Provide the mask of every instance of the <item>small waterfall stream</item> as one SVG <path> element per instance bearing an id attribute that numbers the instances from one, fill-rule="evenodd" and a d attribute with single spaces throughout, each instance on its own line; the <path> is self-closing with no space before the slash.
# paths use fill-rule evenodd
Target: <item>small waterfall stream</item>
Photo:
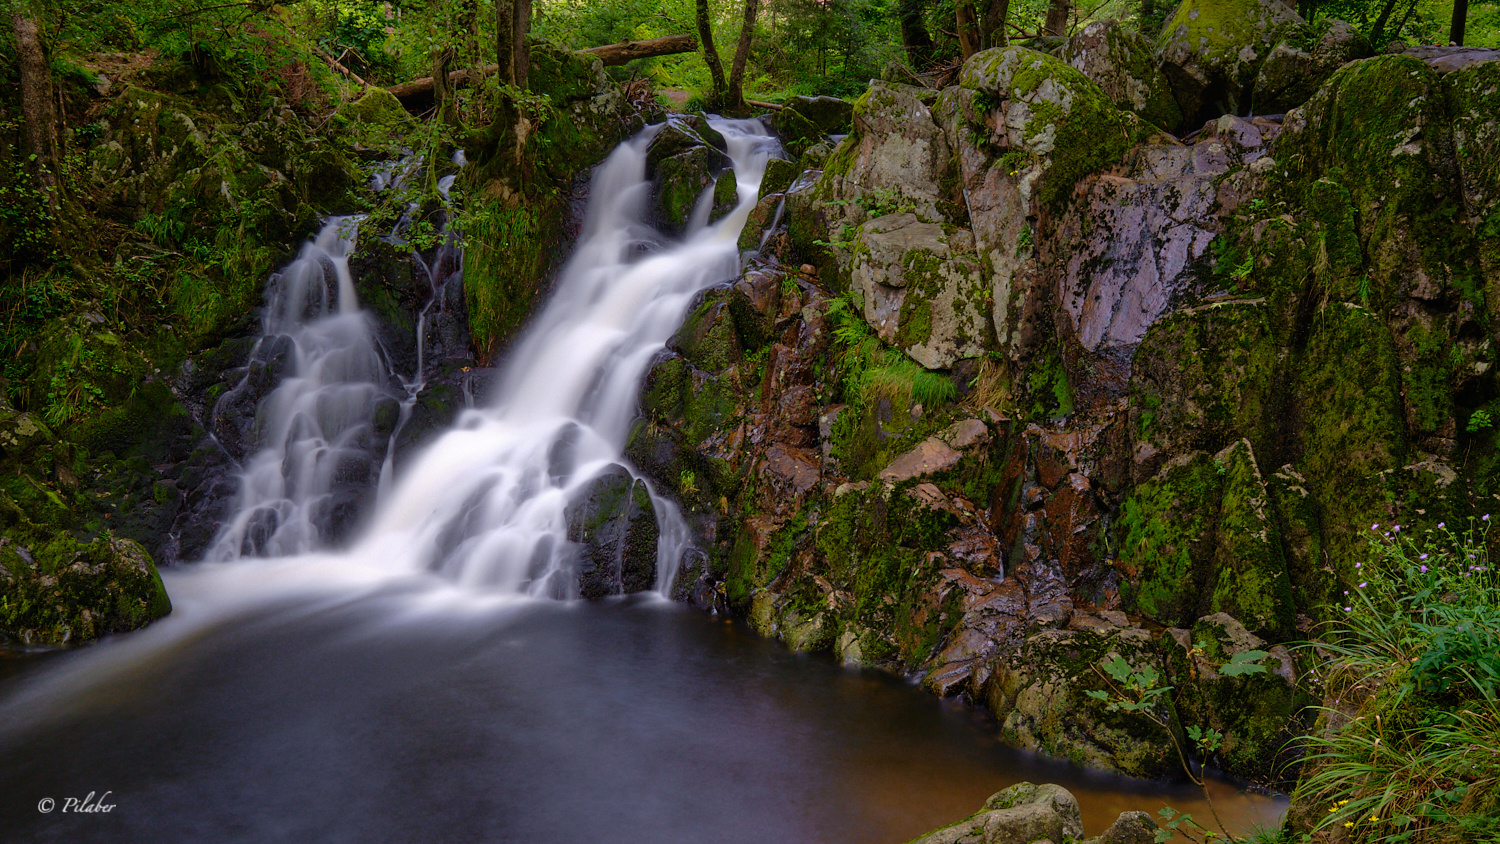
<path id="1" fill-rule="evenodd" d="M 776 142 L 758 121 L 714 121 L 726 140 L 740 197 L 734 210 L 712 224 L 704 201 L 683 239 L 670 242 L 644 222 L 651 192 L 645 155 L 656 130 L 650 129 L 621 145 L 597 170 L 582 234 L 548 304 L 510 354 L 488 407 L 465 410 L 455 425 L 398 475 L 394 473 L 391 430 L 377 421 L 382 407 L 399 400 L 398 429 L 421 386 L 421 369 L 394 395 L 392 375 L 373 338 L 369 317 L 359 310 L 348 266 L 355 220 L 333 220 L 270 285 L 263 343 L 287 345 L 287 374 L 255 415 L 262 449 L 245 463 L 240 496 L 209 557 L 215 561 L 303 554 L 328 549 L 326 522 L 352 505 L 334 489 L 341 482 L 378 480 L 380 499 L 365 531 L 346 552 L 347 559 L 394 572 L 435 572 L 454 583 L 506 593 L 567 599 L 578 593 L 570 567 L 577 555 L 567 540 L 567 509 L 601 473 L 619 467 L 645 369 L 680 323 L 690 299 L 705 286 L 734 277 L 738 267 L 737 237 L 755 201 L 760 178 Z M 652 496 L 660 531 L 656 587 L 667 592 L 690 535 L 672 502 Z"/>

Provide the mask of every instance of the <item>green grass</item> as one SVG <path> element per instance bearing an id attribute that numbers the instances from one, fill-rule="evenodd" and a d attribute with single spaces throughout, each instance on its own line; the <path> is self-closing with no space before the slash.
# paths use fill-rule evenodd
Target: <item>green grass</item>
<path id="1" fill-rule="evenodd" d="M 1395 526 L 1373 526 L 1370 559 L 1361 563 L 1342 609 L 1345 618 L 1313 646 L 1333 659 L 1319 673 L 1330 705 L 1325 711 L 1324 724 L 1349 719 L 1342 727 L 1307 738 L 1308 767 L 1293 799 L 1315 810 L 1314 833 L 1338 833 L 1347 842 L 1471 842 L 1478 844 L 1500 843 L 1500 581 L 1488 556 L 1488 515 L 1459 532 L 1442 525 L 1413 538 Z"/>

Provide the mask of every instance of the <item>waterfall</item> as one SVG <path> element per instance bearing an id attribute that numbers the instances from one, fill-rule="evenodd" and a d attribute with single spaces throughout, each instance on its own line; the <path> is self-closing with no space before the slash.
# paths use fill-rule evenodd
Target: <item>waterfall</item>
<path id="1" fill-rule="evenodd" d="M 222 527 L 208 555 L 211 560 L 233 560 L 243 555 L 276 556 L 309 552 L 325 544 L 323 534 L 356 509 L 348 490 L 360 488 L 383 451 L 375 430 L 379 411 L 390 406 L 389 371 L 376 345 L 369 317 L 359 310 L 348 260 L 354 245 L 355 218 L 333 218 L 296 259 L 269 281 L 261 331 L 243 380 L 218 401 L 218 408 L 233 407 L 241 398 L 256 403 L 251 434 L 263 447 L 244 462 L 232 518 Z M 257 400 L 266 380 L 282 374 L 276 388 Z"/>
<path id="2" fill-rule="evenodd" d="M 264 448 L 246 463 L 236 515 L 224 526 L 211 559 L 308 553 L 325 547 L 318 522 L 330 514 L 331 483 L 343 472 L 380 479 L 381 495 L 368 525 L 342 557 L 376 569 L 409 573 L 434 572 L 455 583 L 503 593 L 563 598 L 576 594 L 569 567 L 577 555 L 567 540 L 567 506 L 601 474 L 627 465 L 622 456 L 645 370 L 679 325 L 695 293 L 738 274 L 737 237 L 756 201 L 759 181 L 775 143 L 758 121 L 714 120 L 734 165 L 739 201 L 731 212 L 712 224 L 704 211 L 681 239 L 667 239 L 645 222 L 650 194 L 646 158 L 655 126 L 619 146 L 595 172 L 583 229 L 574 254 L 560 272 L 553 297 L 511 351 L 487 407 L 464 410 L 454 425 L 393 477 L 373 421 L 382 403 L 408 399 L 420 385 L 420 374 L 393 398 L 390 376 L 371 337 L 369 319 L 357 309 L 346 260 L 353 242 L 334 221 L 273 284 L 266 333 L 291 338 L 289 373 L 256 414 Z M 656 588 L 666 592 L 690 535 L 674 504 L 652 494 L 660 530 Z"/>

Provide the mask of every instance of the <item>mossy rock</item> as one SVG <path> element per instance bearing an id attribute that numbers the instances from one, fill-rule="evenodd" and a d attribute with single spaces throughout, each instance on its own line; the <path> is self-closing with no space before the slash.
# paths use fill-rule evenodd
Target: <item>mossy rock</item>
<path id="1" fill-rule="evenodd" d="M 1500 113 L 1500 61 L 1472 64 L 1443 78 L 1453 122 L 1454 154 L 1458 167 L 1466 217 L 1475 237 L 1485 284 L 1485 300 L 1490 314 L 1500 313 L 1500 121 L 1495 116 Z M 1495 323 L 1491 334 L 1500 340 L 1500 323 Z"/>
<path id="2" fill-rule="evenodd" d="M 1028 637 L 1019 652 L 995 659 L 983 688 L 983 697 L 1001 723 L 1001 734 L 1009 744 L 1058 756 L 1087 767 L 1152 778 L 1170 775 L 1180 765 L 1172 746 L 1175 739 L 1162 724 L 1177 724 L 1170 695 L 1157 696 L 1147 712 L 1113 709 L 1090 693 L 1119 694 L 1096 667 L 1120 657 L 1136 672 L 1153 671 L 1160 677 L 1159 657 L 1150 632 L 1137 628 L 1109 628 L 1101 630 L 1044 630 Z"/>
<path id="3" fill-rule="evenodd" d="M 1457 168 L 1452 157 L 1447 98 L 1441 79 L 1425 62 L 1403 55 L 1388 55 L 1351 63 L 1336 72 L 1309 102 L 1292 115 L 1274 144 L 1274 157 L 1296 184 L 1312 187 L 1319 178 L 1335 183 L 1348 192 L 1365 260 L 1364 289 L 1335 289 L 1335 295 L 1347 301 L 1367 301 L 1382 313 L 1411 294 L 1434 300 L 1452 290 L 1477 305 L 1483 303 L 1483 283 L 1468 229 L 1455 223 L 1465 215 Z"/>
<path id="4" fill-rule="evenodd" d="M 33 554 L 8 538 L 0 537 L 0 593 L 3 597 L 3 608 L 0 612 L 0 632 L 27 644 L 65 645 L 85 643 L 110 633 L 132 631 L 168 614 L 172 606 L 149 554 L 134 541 L 106 536 L 85 543 L 64 532 L 43 545 Z"/>
<path id="5" fill-rule="evenodd" d="M 370 86 L 360 98 L 343 106 L 336 112 L 336 116 L 362 129 L 373 129 L 403 131 L 414 126 L 414 120 L 397 98 L 384 88 Z"/>
<path id="6" fill-rule="evenodd" d="M 1331 304 L 1314 315 L 1312 333 L 1301 359 L 1295 363 L 1293 391 L 1301 456 L 1294 466 L 1307 478 L 1307 486 L 1320 505 L 1325 529 L 1326 552 L 1341 575 L 1351 571 L 1354 560 L 1363 558 L 1363 531 L 1370 523 L 1387 521 L 1393 502 L 1386 474 L 1405 464 L 1408 451 L 1402 410 L 1400 368 L 1390 330 L 1370 310 L 1351 304 Z"/>
<path id="7" fill-rule="evenodd" d="M 1091 22 L 1070 38 L 1062 54 L 1062 59 L 1098 83 L 1118 108 L 1132 112 L 1153 125 L 1169 131 L 1175 130 L 1182 122 L 1183 117 L 1166 78 L 1159 67 L 1149 41 L 1138 32 L 1111 19 Z"/>
<path id="8" fill-rule="evenodd" d="M 1172 85 L 1179 105 L 1189 124 L 1227 114 L 1243 113 L 1256 72 L 1272 50 L 1303 20 L 1294 10 L 1278 0 L 1184 0 L 1164 26 L 1156 42 L 1156 53 Z"/>
<path id="9" fill-rule="evenodd" d="M 1208 608 L 1218 613 L 1226 612 L 1244 621 L 1247 628 L 1282 641 L 1293 634 L 1295 615 L 1290 581 L 1280 535 L 1280 522 L 1273 508 L 1270 494 L 1249 442 L 1241 439 L 1215 456 L 1216 472 L 1221 466 L 1224 482 L 1213 562 L 1214 580 Z"/>
<path id="10" fill-rule="evenodd" d="M 681 234 L 687 227 L 701 197 L 716 186 L 718 176 L 730 163 L 726 155 L 708 146 L 696 146 L 686 151 L 661 160 L 654 167 L 653 216 L 668 234 Z"/>
<path id="11" fill-rule="evenodd" d="M 1272 51 L 1259 69 L 1253 89 L 1253 105 L 1256 113 L 1272 113 L 1285 112 L 1306 102 L 1334 72 L 1346 63 L 1373 55 L 1373 50 L 1367 39 L 1347 22 L 1330 18 L 1324 18 L 1317 21 L 1295 25 Z"/>
<path id="12" fill-rule="evenodd" d="M 1196 620 L 1189 630 L 1170 630 L 1160 639 L 1173 691 L 1174 702 L 1183 725 L 1221 732 L 1224 738 L 1215 754 L 1208 761 L 1228 774 L 1265 785 L 1280 786 L 1287 783 L 1304 707 L 1311 702 L 1298 687 L 1294 662 L 1285 647 L 1271 645 L 1252 634 L 1232 616 L 1221 612 Z M 1262 651 L 1267 655 L 1254 662 L 1261 670 L 1238 674 L 1221 674 L 1222 667 L 1242 653 Z"/>
<path id="13" fill-rule="evenodd" d="M 802 172 L 794 162 L 778 158 L 772 158 L 767 161 L 760 185 L 758 198 L 763 198 L 771 194 L 784 193 L 793 183 Z"/>
<path id="14" fill-rule="evenodd" d="M 534 198 L 523 201 L 471 196 L 466 235 L 466 247 L 463 279 L 471 340 L 482 364 L 491 360 L 507 342 L 515 337 L 536 308 L 541 293 L 546 287 L 553 258 L 564 243 L 562 202 L 555 198 Z"/>
<path id="15" fill-rule="evenodd" d="M 1131 431 L 1136 445 L 1136 478 L 1145 480 L 1169 457 L 1195 450 L 1218 450 L 1225 443 L 1246 437 L 1258 451 L 1269 453 L 1276 435 L 1277 396 L 1284 364 L 1283 341 L 1273 322 L 1275 316 L 1265 301 L 1241 300 L 1178 310 L 1152 325 L 1136 352 L 1129 383 Z"/>
<path id="16" fill-rule="evenodd" d="M 609 468 L 588 482 L 574 497 L 565 512 L 568 541 L 577 544 L 578 556 L 575 577 L 579 598 L 594 599 L 649 590 L 655 587 L 657 543 L 660 531 L 649 491 L 644 482 L 635 478 L 623 467 L 617 465 Z"/>
<path id="17" fill-rule="evenodd" d="M 1136 484 L 1122 503 L 1116 527 L 1120 541 L 1118 565 L 1123 568 L 1133 584 L 1128 594 L 1138 612 L 1165 624 L 1183 625 L 1198 617 L 1204 591 L 1213 580 L 1213 553 L 1216 536 L 1219 506 L 1223 496 L 1224 478 L 1210 454 L 1194 452 L 1173 459 L 1152 479 Z"/>
<path id="18" fill-rule="evenodd" d="M 980 51 L 965 62 L 960 77 L 960 86 L 975 93 L 972 106 L 981 113 L 968 116 L 973 126 L 983 134 L 999 165 L 1016 172 L 1028 198 L 1038 205 L 1050 205 L 1065 196 L 1084 175 L 1117 163 L 1127 150 L 1151 133 L 1149 127 L 1131 113 L 1121 111 L 1095 82 L 1059 58 L 1017 46 Z"/>

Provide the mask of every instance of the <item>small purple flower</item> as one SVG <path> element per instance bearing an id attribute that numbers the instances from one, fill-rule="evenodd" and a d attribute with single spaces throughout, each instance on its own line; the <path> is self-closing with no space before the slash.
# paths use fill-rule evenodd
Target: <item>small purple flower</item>
<path id="1" fill-rule="evenodd" d="M 1399 533 L 1401 526 L 1397 524 L 1393 526 L 1393 531 Z"/>
<path id="2" fill-rule="evenodd" d="M 1360 583 L 1358 588 L 1364 588 L 1367 586 L 1367 582 L 1364 582 Z"/>
<path id="3" fill-rule="evenodd" d="M 1362 567 L 1362 563 L 1358 562 L 1357 562 L 1355 566 L 1356 569 L 1360 569 Z"/>
<path id="4" fill-rule="evenodd" d="M 1444 522 L 1440 522 L 1437 527 L 1440 529 L 1444 529 L 1445 528 L 1445 524 Z"/>
<path id="5" fill-rule="evenodd" d="M 1419 556 L 1419 560 L 1424 560 L 1428 558 L 1429 555 L 1426 553 L 1424 553 Z"/>
<path id="6" fill-rule="evenodd" d="M 1379 523 L 1374 523 L 1371 527 L 1371 531 L 1375 531 L 1379 529 Z"/>
<path id="7" fill-rule="evenodd" d="M 1420 572 L 1424 574 L 1428 572 L 1428 567 L 1424 565 L 1420 565 Z"/>
<path id="8" fill-rule="evenodd" d="M 1345 607 L 1344 610 L 1346 612 L 1352 612 L 1352 607 Z"/>
<path id="9" fill-rule="evenodd" d="M 1482 517 L 1482 521 L 1488 521 L 1490 518 L 1490 514 L 1486 514 Z"/>

